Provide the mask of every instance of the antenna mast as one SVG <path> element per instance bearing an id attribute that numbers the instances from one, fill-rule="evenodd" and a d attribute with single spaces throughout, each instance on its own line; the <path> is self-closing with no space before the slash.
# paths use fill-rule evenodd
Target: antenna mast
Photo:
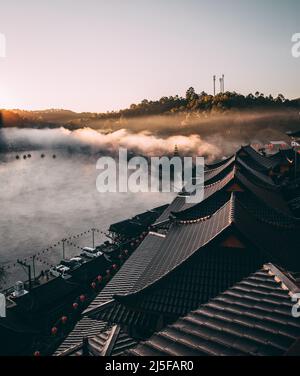
<path id="1" fill-rule="evenodd" d="M 216 94 L 216 75 L 213 75 L 213 93 L 215 97 Z"/>

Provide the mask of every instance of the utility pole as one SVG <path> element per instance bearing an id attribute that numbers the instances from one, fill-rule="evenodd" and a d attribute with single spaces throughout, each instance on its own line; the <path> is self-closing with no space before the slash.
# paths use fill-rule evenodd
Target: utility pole
<path id="1" fill-rule="evenodd" d="M 64 239 L 62 240 L 63 254 L 63 259 L 65 259 L 65 243 L 66 239 Z"/>
<path id="2" fill-rule="evenodd" d="M 35 265 L 35 261 L 36 255 L 34 255 L 32 256 L 33 270 L 33 278 L 35 282 L 36 276 Z"/>
<path id="3" fill-rule="evenodd" d="M 95 248 L 95 237 L 94 239 L 95 228 L 90 229 L 92 230 L 92 247 Z"/>
<path id="4" fill-rule="evenodd" d="M 27 265 L 27 263 L 22 261 L 18 259 L 17 262 L 18 264 L 22 265 L 22 266 L 27 268 L 28 275 L 29 287 L 29 292 L 32 288 L 31 273 L 31 266 L 29 265 Z"/>

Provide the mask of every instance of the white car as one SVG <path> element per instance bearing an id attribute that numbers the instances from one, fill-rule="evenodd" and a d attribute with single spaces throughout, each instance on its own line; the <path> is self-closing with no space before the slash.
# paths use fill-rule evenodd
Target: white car
<path id="1" fill-rule="evenodd" d="M 90 258 L 95 258 L 99 257 L 103 255 L 103 252 L 99 251 L 95 248 L 88 247 L 84 247 L 81 253 L 81 256 L 84 256 Z"/>
<path id="2" fill-rule="evenodd" d="M 65 278 L 69 276 L 68 273 L 70 270 L 71 269 L 63 265 L 59 265 L 54 267 L 53 266 L 50 270 L 50 272 L 53 276 L 57 277 L 62 276 L 60 277 Z"/>
<path id="3" fill-rule="evenodd" d="M 79 264 L 85 263 L 84 262 L 84 261 L 82 257 L 77 256 L 72 258 L 71 257 L 70 261 L 73 261 Z"/>

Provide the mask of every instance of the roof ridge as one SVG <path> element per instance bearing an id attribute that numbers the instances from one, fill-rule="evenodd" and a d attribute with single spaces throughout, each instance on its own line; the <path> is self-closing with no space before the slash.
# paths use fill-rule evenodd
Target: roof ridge
<path id="1" fill-rule="evenodd" d="M 227 201 L 221 206 L 212 214 L 206 216 L 200 217 L 196 219 L 188 220 L 182 220 L 176 221 L 176 223 L 183 224 L 188 224 L 202 222 L 207 220 L 218 214 L 221 211 L 227 206 L 230 205 L 231 207 L 229 210 L 229 218 L 232 218 L 231 214 L 234 210 L 234 205 L 232 202 L 233 198 L 233 194 L 236 192 L 232 192 L 230 197 L 228 201 Z M 233 221 L 229 220 L 229 224 L 230 223 Z"/>
<path id="2" fill-rule="evenodd" d="M 288 272 L 271 263 L 270 263 L 263 265 L 263 269 L 267 271 L 270 276 L 274 277 L 275 282 L 279 283 L 280 284 L 282 289 L 285 290 L 289 291 L 289 295 L 292 296 L 295 294 L 300 293 L 300 287 L 292 277 L 292 275 Z"/>
<path id="3" fill-rule="evenodd" d="M 235 192 L 231 192 L 231 194 L 229 202 L 230 207 L 229 212 L 229 217 L 228 222 L 231 223 L 234 221 L 235 211 L 235 204 L 236 196 Z"/>
<path id="4" fill-rule="evenodd" d="M 236 159 L 236 155 L 235 154 L 233 155 L 226 160 L 224 164 L 222 164 L 215 168 L 207 170 L 204 171 L 207 172 L 213 172 L 223 168 L 225 165 L 227 168 L 227 164 L 229 167 L 230 163 L 231 163 Z"/>

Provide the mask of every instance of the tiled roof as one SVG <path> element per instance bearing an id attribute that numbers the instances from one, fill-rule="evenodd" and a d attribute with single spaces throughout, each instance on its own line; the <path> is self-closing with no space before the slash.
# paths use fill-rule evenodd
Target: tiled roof
<path id="1" fill-rule="evenodd" d="M 99 294 L 90 305 L 88 310 L 92 310 L 100 305 L 113 299 L 114 295 L 121 292 L 127 292 L 131 290 L 137 281 L 138 277 L 143 274 L 149 262 L 159 250 L 164 238 L 153 233 L 149 233 L 144 240 L 126 262 L 122 266 L 118 273 L 114 276 Z"/>
<path id="2" fill-rule="evenodd" d="M 124 297 L 120 296 L 116 297 L 117 302 L 106 310 L 101 312 L 98 317 L 102 320 L 112 323 L 121 323 L 127 325 L 137 326 L 141 328 L 146 327 L 150 330 L 156 328 L 157 317 L 162 314 L 166 314 L 170 318 L 174 319 L 196 308 L 240 280 L 246 275 L 256 270 L 266 259 L 261 253 L 254 249 L 244 249 L 240 250 L 218 246 L 220 242 L 216 242 L 196 253 L 188 260 L 178 268 L 170 273 L 151 288 L 143 290 L 141 293 Z"/>
<path id="3" fill-rule="evenodd" d="M 97 330 L 102 332 L 108 328 L 101 326 L 104 322 L 132 326 L 139 325 L 147 329 L 156 327 L 158 317 L 161 313 L 174 320 L 179 316 L 188 312 L 217 295 L 242 278 L 255 270 L 265 261 L 277 262 L 287 268 L 300 270 L 300 261 L 297 238 L 299 223 L 292 217 L 281 192 L 281 187 L 273 182 L 263 169 L 256 168 L 258 164 L 266 166 L 265 157 L 261 158 L 255 154 L 253 167 L 249 167 L 245 157 L 233 157 L 205 171 L 204 194 L 204 202 L 193 204 L 187 204 L 184 195 L 178 195 L 159 217 L 150 233 L 90 305 L 83 314 L 97 319 L 87 323 L 93 332 Z M 204 354 L 222 352 L 235 355 L 235 351 L 243 354 L 247 351 L 242 348 L 244 338 L 235 340 L 241 348 L 227 346 L 208 340 L 209 350 L 188 349 L 190 356 L 195 352 Z M 243 249 L 223 248 L 219 244 L 230 235 L 245 243 L 247 252 Z M 75 328 L 74 338 L 82 338 L 86 333 L 79 328 L 89 317 L 84 317 Z M 241 192 L 227 192 L 231 182 L 241 186 Z M 253 351 L 248 347 L 249 352 L 267 353 L 266 347 L 257 347 Z M 259 282 L 264 272 L 258 271 L 253 278 Z M 63 346 L 69 347 L 72 342 L 72 332 Z M 158 350 L 154 345 L 151 351 L 155 354 Z M 185 351 L 184 344 L 180 343 L 179 348 Z M 245 150 L 249 155 L 254 152 Z M 163 223 L 169 226 L 159 226 Z M 96 329 L 99 322 L 101 327 Z"/>
<path id="4" fill-rule="evenodd" d="M 236 199 L 234 203 L 234 224 L 239 231 L 257 247 L 267 254 L 271 262 L 277 262 L 289 270 L 300 270 L 299 242 L 297 238 L 298 234 L 299 225 L 291 226 L 281 222 L 277 216 L 273 213 L 274 217 L 271 221 L 265 218 L 261 218 L 259 215 L 259 211 L 257 210 L 256 214 L 251 213 L 247 208 L 243 200 Z"/>
<path id="5" fill-rule="evenodd" d="M 138 278 L 130 291 L 122 292 L 122 295 L 135 293 L 151 285 L 172 271 L 184 262 L 202 247 L 206 245 L 210 242 L 219 234 L 231 225 L 234 224 L 243 235 L 252 242 L 260 249 L 270 255 L 271 260 L 280 260 L 286 266 L 294 266 L 299 264 L 295 226 L 300 226 L 290 218 L 284 217 L 275 211 L 265 206 L 258 204 L 253 198 L 251 203 L 245 193 L 231 193 L 226 203 L 211 215 L 195 220 L 183 219 L 179 223 L 175 222 L 170 228 L 166 236 L 161 244 L 160 250 L 154 254 L 152 258 L 148 260 L 147 266 Z M 221 199 L 220 204 L 224 204 Z"/>
<path id="6" fill-rule="evenodd" d="M 163 241 L 159 250 L 148 262 L 146 267 L 143 272 L 139 277 L 131 292 L 140 290 L 150 285 L 167 274 L 172 270 L 177 267 L 187 259 L 195 252 L 213 239 L 227 227 L 231 224 L 231 198 L 227 203 L 209 218 L 199 223 L 193 223 L 186 225 L 181 225 L 173 224 Z"/>
<path id="7" fill-rule="evenodd" d="M 124 234 L 128 237 L 133 236 L 133 237 L 143 231 L 154 222 L 155 222 L 160 215 L 170 206 L 168 205 L 164 205 L 137 215 L 130 219 L 127 219 L 110 225 L 109 230 L 116 233 L 120 234 Z"/>
<path id="8" fill-rule="evenodd" d="M 129 291 L 134 285 L 137 279 L 143 272 L 149 261 L 155 252 L 157 252 L 163 239 L 162 237 L 150 233 L 125 263 L 119 271 L 109 282 L 91 303 L 85 313 L 85 315 L 77 324 L 73 330 L 56 351 L 56 354 L 60 353 L 71 347 L 80 343 L 84 337 L 89 337 L 103 332 L 107 324 L 101 320 L 97 321 L 88 317 L 89 312 L 93 312 L 108 306 L 113 299 L 113 296 L 117 293 Z"/>
<path id="9" fill-rule="evenodd" d="M 207 169 L 209 170 L 205 170 L 205 174 L 207 175 L 207 178 L 211 178 L 222 171 L 223 170 L 234 162 L 235 158 L 235 155 L 232 155 L 232 156 L 222 161 L 215 164 L 216 165 L 212 165 Z"/>
<path id="10" fill-rule="evenodd" d="M 260 171 L 262 171 L 269 170 L 273 168 L 278 164 L 275 160 L 271 159 L 268 157 L 261 154 L 255 150 L 252 146 L 248 145 L 247 146 L 243 146 L 237 154 L 239 155 L 242 152 L 246 153 L 248 157 L 246 157 L 247 163 L 247 164 L 256 169 Z"/>
<path id="11" fill-rule="evenodd" d="M 284 198 L 283 193 L 273 187 L 268 186 L 268 187 L 261 185 L 256 184 L 253 180 L 251 174 L 248 174 L 246 170 L 240 171 L 238 168 L 236 172 L 236 177 L 240 183 L 256 196 L 260 200 L 270 207 L 286 215 L 292 215 L 291 211 L 289 208 L 288 203 Z"/>
<path id="12" fill-rule="evenodd" d="M 119 326 L 113 326 L 108 329 L 103 331 L 102 332 L 90 337 L 84 337 L 79 343 L 68 348 L 68 349 L 56 352 L 55 356 L 118 356 L 122 355 L 125 351 L 137 345 L 137 341 L 131 337 Z"/>
<path id="13" fill-rule="evenodd" d="M 87 317 L 83 317 L 76 325 L 72 332 L 68 336 L 58 348 L 54 354 L 54 355 L 58 355 L 69 349 L 74 347 L 82 343 L 83 338 L 89 338 L 94 337 L 100 334 L 106 330 L 107 324 L 104 322 Z"/>
<path id="14" fill-rule="evenodd" d="M 227 185 L 230 181 L 234 179 L 235 175 L 235 169 L 231 165 L 231 169 L 225 176 L 221 176 L 219 180 L 209 184 L 202 185 L 195 183 L 195 189 L 204 188 L 203 200 L 205 200 L 215 193 L 219 191 Z M 186 202 L 186 197 L 183 195 L 178 195 L 171 204 L 167 208 L 162 215 L 156 222 L 156 224 L 168 220 L 171 212 L 179 212 L 185 210 L 199 204 L 190 203 Z"/>
<path id="15" fill-rule="evenodd" d="M 154 224 L 158 224 L 163 222 L 169 219 L 169 216 L 172 211 L 179 211 L 185 204 L 186 198 L 183 196 L 178 195 L 175 198 L 171 203 L 163 212 L 158 218 L 155 222 Z"/>
<path id="16" fill-rule="evenodd" d="M 235 165 L 235 160 L 236 160 L 235 156 L 228 160 L 226 164 L 222 165 L 216 169 L 204 171 L 204 181 L 205 185 L 212 184 L 222 179 L 226 176 L 231 172 Z"/>
<path id="17" fill-rule="evenodd" d="M 243 158 L 239 157 L 239 152 L 236 159 L 235 156 L 225 159 L 224 163 L 216 164 L 216 167 L 209 169 L 204 172 L 205 176 L 204 181 L 204 188 L 202 183 L 197 184 L 197 180 L 194 180 L 195 188 L 200 190 L 201 186 L 204 190 L 204 200 L 219 190 L 220 190 L 236 177 L 240 179 L 245 186 L 259 196 L 264 201 L 271 206 L 277 208 L 284 213 L 291 214 L 287 204 L 284 200 L 280 191 L 280 186 L 273 181 L 272 178 L 261 172 L 249 166 L 249 161 L 246 162 Z M 168 220 L 171 212 L 178 212 L 194 206 L 195 204 L 186 203 L 186 198 L 182 195 L 178 195 L 166 209 L 156 222 L 157 224 Z M 241 150 L 246 150 L 255 156 L 257 160 L 263 161 L 267 164 L 265 160 L 269 161 L 269 157 L 265 157 L 258 153 L 251 147 L 245 147 Z M 273 166 L 275 162 L 270 161 L 269 164 Z"/>
<path id="18" fill-rule="evenodd" d="M 250 164 L 237 156 L 237 160 L 238 164 L 242 166 L 248 173 L 248 175 L 251 175 L 251 180 L 258 185 L 269 189 L 278 190 L 280 189 L 280 187 L 274 183 L 274 182 L 269 176 L 264 174 L 248 165 Z"/>
<path id="19" fill-rule="evenodd" d="M 215 355 L 263 355 L 267 356 L 274 355 L 284 355 L 300 336 L 300 320 L 292 317 L 291 312 L 293 303 L 288 291 L 279 283 L 275 282 L 274 276 L 269 275 L 267 271 L 262 269 L 238 283 L 208 303 L 201 306 L 165 329 L 155 334 L 148 340 L 129 351 L 127 355 L 137 356 L 154 355 L 196 356 Z"/>
<path id="20" fill-rule="evenodd" d="M 233 158 L 233 156 L 229 156 L 231 157 L 225 158 L 223 160 L 216 162 L 212 164 L 206 164 L 205 166 L 206 170 L 212 170 L 220 167 L 227 163 L 227 162 Z"/>
<path id="21" fill-rule="evenodd" d="M 224 190 L 217 190 L 214 194 L 210 196 L 205 198 L 205 200 L 186 209 L 178 212 L 171 212 L 171 218 L 176 218 L 177 220 L 182 219 L 194 219 L 208 216 L 213 214 L 222 206 L 229 200 L 231 193 Z"/>

